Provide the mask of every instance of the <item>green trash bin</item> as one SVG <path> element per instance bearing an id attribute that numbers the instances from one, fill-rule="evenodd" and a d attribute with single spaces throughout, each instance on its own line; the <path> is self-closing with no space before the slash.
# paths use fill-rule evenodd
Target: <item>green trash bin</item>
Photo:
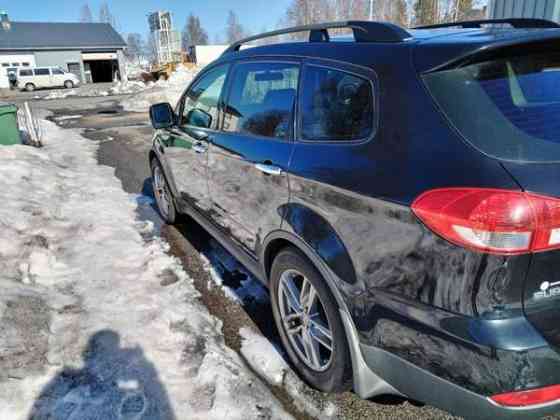
<path id="1" fill-rule="evenodd" d="M 20 132 L 19 131 L 17 119 L 17 106 L 10 104 L 0 102 L 0 145 L 8 145 L 21 144 Z"/>

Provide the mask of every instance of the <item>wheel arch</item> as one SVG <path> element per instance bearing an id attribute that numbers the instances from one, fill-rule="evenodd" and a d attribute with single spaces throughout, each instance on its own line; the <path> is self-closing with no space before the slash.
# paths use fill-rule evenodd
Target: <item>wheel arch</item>
<path id="1" fill-rule="evenodd" d="M 170 169 L 167 165 L 164 159 L 160 155 L 154 148 L 157 143 L 154 143 L 154 147 L 149 151 L 149 160 L 150 166 L 153 159 L 156 159 L 162 167 L 164 176 L 171 190 L 172 196 L 175 201 L 178 197 L 178 190 L 175 183 L 172 171 Z"/>
<path id="2" fill-rule="evenodd" d="M 269 279 L 272 266 L 274 259 L 282 249 L 291 246 L 295 248 L 305 255 L 320 273 L 325 280 L 340 309 L 348 310 L 347 306 L 339 289 L 336 285 L 336 276 L 316 251 L 308 244 L 304 240 L 293 233 L 282 230 L 278 230 L 269 234 L 263 242 L 261 257 L 263 273 L 265 274 L 267 283 L 269 283 Z"/>
<path id="3" fill-rule="evenodd" d="M 263 242 L 261 255 L 262 269 L 268 283 L 274 257 L 286 247 L 293 247 L 303 253 L 321 274 L 334 297 L 344 326 L 346 339 L 350 350 L 352 367 L 353 387 L 356 393 L 362 398 L 368 398 L 383 394 L 402 395 L 401 393 L 372 371 L 364 359 L 360 346 L 358 333 L 347 305 L 340 290 L 336 285 L 338 280 L 336 275 L 314 249 L 301 238 L 294 234 L 283 230 L 279 230 L 269 234 Z"/>

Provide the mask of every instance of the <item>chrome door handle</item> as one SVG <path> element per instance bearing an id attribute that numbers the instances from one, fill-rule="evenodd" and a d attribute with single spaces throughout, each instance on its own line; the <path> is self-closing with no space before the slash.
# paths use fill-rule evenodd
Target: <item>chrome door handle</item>
<path id="1" fill-rule="evenodd" d="M 282 169 L 276 166 L 267 164 L 262 164 L 258 163 L 254 165 L 256 169 L 268 175 L 279 175 L 282 173 Z"/>
<path id="2" fill-rule="evenodd" d="M 198 154 L 204 153 L 208 150 L 208 146 L 200 142 L 196 142 L 192 147 L 192 148 L 195 153 L 200 153 Z"/>

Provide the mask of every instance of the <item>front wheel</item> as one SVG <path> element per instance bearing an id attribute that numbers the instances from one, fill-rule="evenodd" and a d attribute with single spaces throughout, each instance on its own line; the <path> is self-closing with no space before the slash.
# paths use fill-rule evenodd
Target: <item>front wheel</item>
<path id="1" fill-rule="evenodd" d="M 64 82 L 64 87 L 67 89 L 72 89 L 74 87 L 74 83 L 72 81 L 68 80 Z"/>
<path id="2" fill-rule="evenodd" d="M 174 203 L 173 197 L 161 165 L 159 161 L 155 158 L 151 161 L 152 179 L 153 190 L 160 214 L 164 221 L 168 224 L 175 224 L 177 220 L 177 212 Z"/>
<path id="3" fill-rule="evenodd" d="M 338 311 L 338 306 L 323 277 L 304 255 L 295 248 L 289 247 L 279 253 L 274 260 L 271 272 L 271 297 L 274 317 L 284 346 L 293 365 L 310 385 L 324 392 L 342 392 L 351 389 L 352 369 L 350 354 L 343 324 Z"/>

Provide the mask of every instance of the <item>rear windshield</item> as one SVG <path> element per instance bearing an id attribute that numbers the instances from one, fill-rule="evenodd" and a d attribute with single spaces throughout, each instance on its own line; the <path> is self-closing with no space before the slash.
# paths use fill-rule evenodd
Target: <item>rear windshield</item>
<path id="1" fill-rule="evenodd" d="M 451 122 L 469 142 L 484 153 L 503 160 L 541 162 L 560 161 L 560 53 L 552 51 L 547 53 L 533 53 L 496 59 L 477 63 L 460 68 L 426 75 L 424 79 L 431 93 Z"/>

